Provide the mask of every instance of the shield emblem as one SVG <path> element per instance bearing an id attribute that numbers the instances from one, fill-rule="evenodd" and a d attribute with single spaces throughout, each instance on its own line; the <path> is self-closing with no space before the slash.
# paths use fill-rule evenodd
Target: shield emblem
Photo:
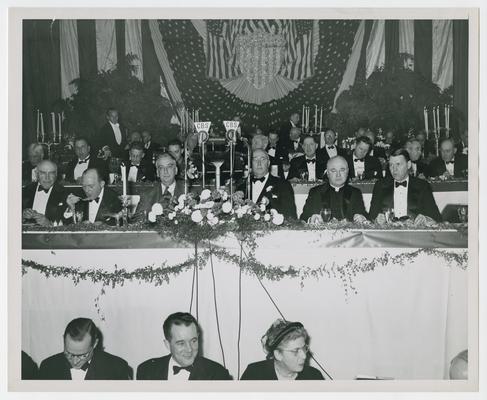
<path id="1" fill-rule="evenodd" d="M 241 34 L 236 37 L 236 48 L 237 62 L 240 70 L 251 84 L 257 89 L 263 89 L 268 83 L 272 81 L 280 69 L 282 64 L 285 45 L 285 40 L 282 35 L 265 32 L 260 29 L 252 33 L 244 35 Z"/>

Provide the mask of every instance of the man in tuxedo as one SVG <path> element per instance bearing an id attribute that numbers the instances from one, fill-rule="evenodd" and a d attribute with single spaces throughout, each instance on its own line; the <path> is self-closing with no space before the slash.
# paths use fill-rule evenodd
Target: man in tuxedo
<path id="1" fill-rule="evenodd" d="M 161 146 L 157 143 L 152 140 L 152 134 L 147 130 L 143 130 L 141 134 L 144 147 L 145 156 L 144 157 L 145 160 L 152 162 L 154 153 L 161 150 Z"/>
<path id="2" fill-rule="evenodd" d="M 299 113 L 292 113 L 288 121 L 281 125 L 281 127 L 279 131 L 279 135 L 281 142 L 284 146 L 288 147 L 288 143 L 290 139 L 290 132 L 292 128 L 298 128 L 299 132 L 300 135 L 302 129 L 298 127 L 300 117 Z"/>
<path id="3" fill-rule="evenodd" d="M 101 342 L 101 333 L 90 318 L 76 318 L 69 323 L 66 328 L 63 336 L 64 342 L 64 351 L 49 357 L 42 361 L 39 370 L 39 379 L 48 380 L 127 380 L 131 379 L 131 371 L 126 361 L 121 358 L 106 352 L 102 349 Z"/>
<path id="4" fill-rule="evenodd" d="M 106 160 L 111 157 L 124 158 L 126 142 L 124 135 L 126 129 L 119 122 L 119 114 L 117 110 L 113 108 L 111 108 L 106 111 L 106 116 L 107 122 L 102 127 L 98 133 L 98 135 L 94 141 L 96 145 L 95 147 L 97 151 L 103 153 L 103 159 Z"/>
<path id="5" fill-rule="evenodd" d="M 177 162 L 171 154 L 167 153 L 160 154 L 156 162 L 156 173 L 161 182 L 156 182 L 154 186 L 142 194 L 137 210 L 138 218 L 142 218 L 143 212 L 147 213 L 151 211 L 152 207 L 155 203 L 160 203 L 164 208 L 177 201 L 180 195 L 185 193 L 184 186 L 184 181 L 180 180 L 176 180 L 178 169 Z"/>
<path id="6" fill-rule="evenodd" d="M 300 156 L 304 154 L 304 150 L 301 144 L 301 129 L 296 127 L 291 128 L 287 142 L 283 143 L 284 146 L 288 155 L 288 159 L 291 160 L 295 157 Z"/>
<path id="7" fill-rule="evenodd" d="M 106 161 L 96 158 L 91 155 L 91 147 L 87 139 L 83 137 L 77 137 L 74 142 L 74 150 L 76 157 L 71 160 L 67 166 L 65 172 L 67 181 L 72 182 L 81 180 L 82 175 L 87 169 L 96 168 L 99 170 L 105 181 L 108 181 L 108 169 Z"/>
<path id="8" fill-rule="evenodd" d="M 218 363 L 204 357 L 199 354 L 199 348 L 201 336 L 201 331 L 197 321 L 191 314 L 182 312 L 177 312 L 168 316 L 163 325 L 164 338 L 164 343 L 170 353 L 166 356 L 149 359 L 138 366 L 136 376 L 137 380 L 161 380 L 176 381 L 199 380 L 231 380 L 231 377 L 227 369 Z"/>
<path id="9" fill-rule="evenodd" d="M 349 166 L 349 175 L 351 178 L 360 177 L 367 179 L 382 178 L 382 167 L 379 159 L 368 154 L 372 144 L 370 140 L 367 136 L 361 136 L 356 139 L 356 144 L 352 154 L 345 157 Z"/>
<path id="10" fill-rule="evenodd" d="M 345 149 L 339 148 L 336 144 L 336 133 L 331 129 L 327 129 L 324 133 L 322 138 L 320 139 L 323 144 L 317 152 L 322 159 L 325 164 L 329 161 L 328 160 L 338 155 L 341 156 L 345 156 L 347 153 Z"/>
<path id="11" fill-rule="evenodd" d="M 279 134 L 275 131 L 271 130 L 268 134 L 268 144 L 265 149 L 269 155 L 271 166 L 271 173 L 275 176 L 283 177 L 283 163 L 287 160 L 288 156 L 287 152 L 284 148 L 280 143 L 279 138 Z"/>
<path id="12" fill-rule="evenodd" d="M 428 176 L 433 177 L 443 176 L 446 177 L 465 177 L 468 171 L 468 157 L 462 154 L 458 153 L 453 140 L 448 138 L 442 140 L 439 146 L 440 156 L 431 161 L 428 168 Z"/>
<path id="13" fill-rule="evenodd" d="M 64 187 L 56 182 L 57 178 L 57 165 L 53 162 L 49 160 L 43 160 L 36 166 L 36 182 L 33 182 L 23 188 L 22 193 L 22 207 L 23 211 L 22 216 L 24 221 L 33 221 L 37 224 L 43 226 L 50 226 L 55 222 L 62 221 L 63 212 L 66 207 L 66 192 Z"/>
<path id="14" fill-rule="evenodd" d="M 37 143 L 31 143 L 28 148 L 28 160 L 23 161 L 22 166 L 22 183 L 29 183 L 36 182 L 37 178 L 37 173 L 36 168 L 39 163 L 44 159 L 44 148 L 41 144 Z"/>
<path id="15" fill-rule="evenodd" d="M 265 150 L 259 149 L 252 152 L 252 165 L 251 190 L 251 198 L 254 203 L 260 204 L 263 200 L 266 204 L 267 209 L 274 209 L 283 215 L 287 219 L 291 218 L 296 219 L 296 211 L 294 193 L 291 184 L 285 180 L 271 175 L 269 172 L 270 161 L 269 156 Z M 246 198 L 248 190 L 247 180 L 237 188 L 245 193 Z"/>
<path id="16" fill-rule="evenodd" d="M 95 223 L 99 224 L 103 222 L 108 222 L 118 214 L 122 209 L 122 204 L 117 193 L 106 186 L 104 180 L 97 168 L 86 169 L 82 176 L 82 186 L 83 192 L 77 191 L 78 195 L 71 193 L 68 196 L 66 202 L 70 208 L 64 212 L 64 218 L 69 222 L 75 222 L 75 212 L 83 212 L 82 221 L 88 223 Z"/>
<path id="17" fill-rule="evenodd" d="M 369 215 L 370 219 L 382 224 L 386 222 L 384 211 L 387 209 L 394 209 L 394 217 L 399 219 L 406 218 L 414 219 L 414 224 L 425 225 L 430 225 L 435 223 L 435 221 L 441 221 L 441 216 L 433 196 L 431 188 L 427 181 L 409 175 L 409 170 L 411 166 L 411 162 L 407 151 L 403 149 L 398 149 L 390 155 L 389 165 L 391 176 L 378 181 L 374 186 Z"/>
<path id="18" fill-rule="evenodd" d="M 361 191 L 358 189 L 347 184 L 348 172 L 349 171 L 347 161 L 342 156 L 336 156 L 329 159 L 327 165 L 327 173 L 328 181 L 321 185 L 312 188 L 309 193 L 301 215 L 300 219 L 311 224 L 324 223 L 320 211 L 323 209 L 331 209 L 331 217 L 340 220 L 345 219 L 359 223 L 367 222 L 366 212 Z"/>
<path id="19" fill-rule="evenodd" d="M 423 153 L 420 140 L 413 138 L 407 140 L 405 144 L 405 148 L 409 155 L 411 163 L 411 168 L 409 172 L 412 176 L 416 177 L 425 178 L 425 175 L 427 167 L 427 163 L 425 163 L 422 157 L 422 153 Z"/>
<path id="20" fill-rule="evenodd" d="M 312 136 L 305 136 L 302 141 L 302 145 L 305 155 L 296 157 L 291 160 L 289 179 L 293 182 L 296 182 L 304 178 L 310 182 L 322 179 L 326 165 L 321 157 L 316 152 L 317 144 Z"/>
<path id="21" fill-rule="evenodd" d="M 152 162 L 146 161 L 144 157 L 145 153 L 143 144 L 140 142 L 135 142 L 130 145 L 129 154 L 129 158 L 126 162 L 127 168 L 127 182 L 135 183 L 138 182 L 151 182 L 155 180 L 155 170 L 154 166 Z"/>

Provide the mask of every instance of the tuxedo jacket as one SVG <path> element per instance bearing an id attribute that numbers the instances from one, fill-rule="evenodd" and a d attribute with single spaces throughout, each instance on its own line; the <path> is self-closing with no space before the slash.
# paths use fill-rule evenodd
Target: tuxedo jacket
<path id="1" fill-rule="evenodd" d="M 423 159 L 420 159 L 415 162 L 417 167 L 416 169 L 416 173 L 414 175 L 413 169 L 411 166 L 410 173 L 411 175 L 416 177 L 421 174 L 425 175 L 426 176 L 427 175 L 427 171 L 428 165 L 429 164 L 425 163 Z"/>
<path id="2" fill-rule="evenodd" d="M 240 380 L 278 380 L 275 370 L 274 365 L 274 360 L 270 359 L 249 364 L 242 375 Z M 297 374 L 296 380 L 324 380 L 323 376 L 320 371 L 313 367 L 309 366 L 304 366 L 303 370 Z"/>
<path id="3" fill-rule="evenodd" d="M 106 222 L 106 220 L 111 218 L 107 215 L 120 212 L 122 208 L 122 204 L 119 198 L 119 194 L 105 185 L 104 188 L 104 193 L 97 214 L 95 218 L 95 222 L 98 221 Z M 83 212 L 83 221 L 89 221 L 89 201 L 80 201 L 76 203 L 75 210 Z M 82 190 L 78 190 L 78 193 L 73 193 L 82 198 L 86 196 Z M 72 222 L 72 218 L 70 218 L 68 222 Z"/>
<path id="4" fill-rule="evenodd" d="M 227 369 L 218 363 L 203 357 L 197 356 L 193 364 L 193 368 L 189 376 L 189 380 L 230 380 L 232 379 Z M 138 366 L 136 376 L 137 380 L 168 380 L 168 369 L 171 356 L 170 354 L 162 357 L 149 359 Z"/>
<path id="5" fill-rule="evenodd" d="M 146 181 L 152 182 L 156 180 L 156 173 L 154 164 L 148 160 L 142 159 L 142 160 L 138 168 L 137 175 L 137 182 L 148 182 Z M 131 164 L 130 160 L 125 160 L 124 162 L 126 166 L 126 174 L 127 179 L 130 171 Z"/>
<path id="6" fill-rule="evenodd" d="M 454 177 L 464 177 L 464 172 L 462 171 L 468 170 L 468 157 L 464 155 L 457 152 L 454 157 Z M 432 160 L 429 165 L 428 170 L 428 176 L 432 177 L 436 177 L 442 175 L 446 170 L 446 165 L 441 156 Z"/>
<path id="7" fill-rule="evenodd" d="M 328 160 L 331 158 L 326 150 L 326 144 L 325 147 L 321 148 L 322 149 L 317 150 L 317 153 L 323 161 L 325 166 L 325 171 Z M 348 153 L 347 154 L 347 150 L 339 147 L 335 145 L 335 146 L 337 150 L 337 155 L 339 156 L 346 157 Z"/>
<path id="8" fill-rule="evenodd" d="M 122 138 L 120 146 L 117 142 L 115 138 L 115 134 L 111 125 L 108 121 L 101 127 L 98 133 L 98 136 L 93 140 L 95 149 L 97 151 L 101 150 L 104 146 L 108 146 L 110 149 L 113 157 L 124 158 L 125 152 L 124 152 L 126 144 L 125 131 L 125 127 L 120 123 L 120 129 Z"/>
<path id="9" fill-rule="evenodd" d="M 441 216 L 435 201 L 430 184 L 423 179 L 417 178 L 410 176 L 407 191 L 407 207 L 408 215 L 415 217 L 416 215 L 421 214 L 430 217 L 436 221 L 441 221 Z M 391 177 L 377 181 L 374 186 L 369 215 L 370 219 L 373 220 L 386 208 L 393 208 L 394 204 L 394 181 Z"/>
<path id="10" fill-rule="evenodd" d="M 372 156 L 366 155 L 364 159 L 364 178 L 367 179 L 382 178 L 382 167 L 380 162 L 378 158 Z M 347 161 L 349 169 L 349 178 L 353 178 L 357 177 L 354 167 L 354 153 L 344 156 Z"/>
<path id="11" fill-rule="evenodd" d="M 299 156 L 292 159 L 290 163 L 290 171 L 288 179 L 295 178 L 301 178 L 301 173 L 308 172 L 306 156 Z M 314 163 L 316 179 L 323 179 L 323 175 L 326 168 L 326 164 L 318 153 L 315 156 L 315 163 Z"/>
<path id="12" fill-rule="evenodd" d="M 273 176 L 269 173 L 268 178 L 257 200 L 259 204 L 264 196 L 269 200 L 269 204 L 267 205 L 267 209 L 273 208 L 280 213 L 287 219 L 291 218 L 296 219 L 296 209 L 293 189 L 291 184 L 286 180 Z M 248 194 L 247 187 L 247 179 L 236 189 L 243 192 L 246 199 Z"/>
<path id="13" fill-rule="evenodd" d="M 46 206 L 45 216 L 50 222 L 62 220 L 64 211 L 65 211 L 67 204 L 66 205 L 67 192 L 63 186 L 56 182 L 53 186 Z M 22 191 L 22 209 L 32 208 L 38 184 L 37 182 L 33 182 L 24 187 Z"/>
<path id="14" fill-rule="evenodd" d="M 99 172 L 105 182 L 109 184 L 109 174 L 107 162 L 105 160 L 97 158 L 96 156 L 90 155 L 88 162 L 88 169 L 92 168 L 96 168 Z M 75 182 L 74 175 L 74 170 L 78 163 L 78 158 L 73 158 L 69 163 L 66 168 L 65 172 L 66 176 L 66 181 L 71 182 Z"/>
<path id="15" fill-rule="evenodd" d="M 311 215 L 320 213 L 323 208 L 331 208 L 330 196 L 336 190 L 327 183 L 314 187 L 310 190 L 303 209 L 300 219 L 306 222 Z M 355 214 L 360 214 L 364 216 L 367 216 L 361 191 L 357 188 L 346 184 L 340 189 L 343 197 L 342 208 L 343 215 L 347 220 L 352 221 Z"/>
<path id="16" fill-rule="evenodd" d="M 163 203 L 163 197 L 162 186 L 160 181 L 155 181 L 154 186 L 146 190 L 141 196 L 139 204 L 137 208 L 137 214 L 141 215 L 144 211 L 148 212 L 151 211 L 153 204 L 158 203 Z M 175 180 L 176 184 L 174 194 L 171 198 L 170 202 L 177 202 L 180 195 L 184 194 L 184 181 L 180 180 Z"/>
<path id="17" fill-rule="evenodd" d="M 131 371 L 126 361 L 121 358 L 100 350 L 95 350 L 86 373 L 85 380 L 127 380 L 132 379 L 131 375 Z M 46 380 L 71 380 L 70 365 L 63 353 L 58 353 L 42 361 L 39 370 L 39 379 Z"/>
<path id="18" fill-rule="evenodd" d="M 28 354 L 23 351 L 21 353 L 21 379 L 24 380 L 33 380 L 38 379 L 38 367 L 37 365 Z"/>

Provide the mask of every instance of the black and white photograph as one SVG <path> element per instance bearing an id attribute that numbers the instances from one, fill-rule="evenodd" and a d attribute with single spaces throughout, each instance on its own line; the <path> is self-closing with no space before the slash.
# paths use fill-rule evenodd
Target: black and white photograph
<path id="1" fill-rule="evenodd" d="M 478 120 L 478 9 L 347 9 L 248 9 L 131 11 L 113 8 L 90 14 L 88 9 L 10 9 L 10 66 L 17 65 L 13 78 L 21 80 L 11 103 L 19 115 L 8 135 L 19 138 L 10 148 L 9 180 L 19 199 L 9 205 L 9 241 L 9 283 L 15 283 L 9 294 L 9 388 L 14 391 L 87 391 L 97 387 L 104 391 L 268 391 L 401 390 L 405 390 L 478 391 Z"/>

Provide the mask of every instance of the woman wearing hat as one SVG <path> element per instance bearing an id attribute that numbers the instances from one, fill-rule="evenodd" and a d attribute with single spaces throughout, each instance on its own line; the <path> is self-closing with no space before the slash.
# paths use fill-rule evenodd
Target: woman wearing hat
<path id="1" fill-rule="evenodd" d="M 241 377 L 241 380 L 323 380 L 324 378 L 318 369 L 305 365 L 308 357 L 309 349 L 308 343 L 309 339 L 308 333 L 300 322 L 290 322 L 278 319 L 271 326 L 262 338 L 262 343 L 264 350 L 267 354 L 266 360 L 261 361 L 249 364 Z"/>

